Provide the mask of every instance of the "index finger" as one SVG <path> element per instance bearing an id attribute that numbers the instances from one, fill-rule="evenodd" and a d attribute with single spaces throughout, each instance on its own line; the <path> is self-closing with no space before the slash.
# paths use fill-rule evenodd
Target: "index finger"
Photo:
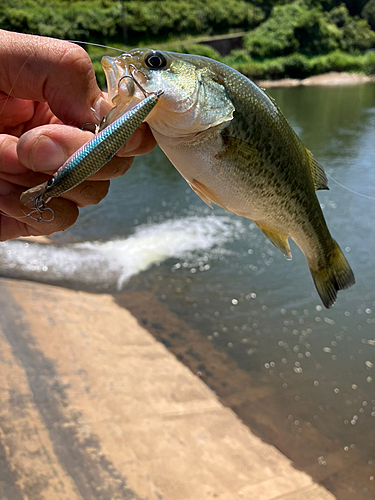
<path id="1" fill-rule="evenodd" d="M 10 96 L 23 99 L 48 103 L 53 113 L 66 124 L 80 126 L 85 122 L 95 121 L 110 109 L 110 105 L 104 100 L 95 78 L 95 74 L 88 54 L 79 46 L 69 42 L 50 38 L 31 35 L 27 35 L 0 30 L 0 90 Z"/>

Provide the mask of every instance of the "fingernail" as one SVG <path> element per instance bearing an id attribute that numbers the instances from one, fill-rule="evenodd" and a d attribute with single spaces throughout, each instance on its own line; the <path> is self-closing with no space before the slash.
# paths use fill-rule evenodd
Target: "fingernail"
<path id="1" fill-rule="evenodd" d="M 13 188 L 13 184 L 8 182 L 4 180 L 0 180 L 0 196 L 7 196 L 11 192 Z"/>
<path id="2" fill-rule="evenodd" d="M 92 107 L 92 111 L 95 118 L 99 123 L 103 117 L 104 116 L 106 116 L 112 107 L 112 106 L 109 102 L 104 99 L 102 95 L 99 95 Z"/>
<path id="3" fill-rule="evenodd" d="M 135 150 L 138 149 L 141 144 L 143 139 L 143 135 L 142 131 L 138 129 L 133 134 L 130 138 L 125 145 L 123 149 L 123 153 L 130 153 Z"/>
<path id="4" fill-rule="evenodd" d="M 61 145 L 45 135 L 41 135 L 32 148 L 29 157 L 30 164 L 33 171 L 47 171 L 55 169 L 61 166 L 66 160 L 68 156 Z"/>

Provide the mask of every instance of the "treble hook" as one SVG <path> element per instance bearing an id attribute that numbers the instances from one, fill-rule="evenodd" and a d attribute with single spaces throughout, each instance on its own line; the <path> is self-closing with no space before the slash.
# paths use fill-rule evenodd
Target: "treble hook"
<path id="1" fill-rule="evenodd" d="M 93 122 L 86 122 L 81 126 L 81 130 L 87 130 L 91 132 L 92 130 L 94 134 L 95 133 L 97 129 L 98 125 Z"/>
<path id="2" fill-rule="evenodd" d="M 146 81 L 149 81 L 150 79 L 143 71 L 138 69 L 131 62 L 128 66 L 130 70 L 130 75 L 125 75 L 119 79 L 118 85 L 120 85 L 121 81 L 127 78 L 129 78 L 134 82 L 144 95 L 146 98 L 154 92 L 150 92 L 146 91 L 136 78 L 134 73 L 139 73 L 144 77 Z"/>
<path id="3" fill-rule="evenodd" d="M 146 80 L 147 81 L 151 80 L 150 79 L 143 71 L 137 68 L 134 64 L 130 63 L 129 66 L 129 67 L 132 71 L 132 76 L 134 71 L 134 73 L 141 73 L 142 75 Z"/>
<path id="4" fill-rule="evenodd" d="M 150 92 L 144 89 L 140 82 L 136 78 L 135 74 L 139 73 L 145 78 L 146 82 L 151 79 L 141 70 L 137 69 L 134 64 L 130 63 L 128 67 L 130 71 L 130 74 L 125 75 L 120 78 L 117 84 L 117 92 L 116 96 L 119 96 L 121 82 L 126 79 L 130 79 L 132 83 L 136 85 L 140 90 L 146 98 L 153 95 L 159 97 L 165 92 L 162 90 L 154 91 Z M 99 126 L 97 127 L 97 131 L 102 131 L 107 125 L 108 120 L 110 124 L 112 120 L 118 118 L 120 114 L 120 110 L 116 104 L 109 112 L 109 114 L 103 117 L 100 122 Z M 131 88 L 128 84 L 127 87 L 128 97 L 132 98 L 135 91 L 133 84 Z M 131 54 L 125 54 L 121 57 L 131 56 Z"/>
<path id="5" fill-rule="evenodd" d="M 37 196 L 34 201 L 34 211 L 41 213 L 46 209 L 46 205 L 43 196 L 44 198 L 44 194 L 42 193 Z"/>
<path id="6" fill-rule="evenodd" d="M 34 208 L 28 215 L 31 219 L 36 221 L 39 222 L 43 221 L 48 222 L 52 221 L 54 218 L 54 211 L 50 208 L 46 208 L 46 203 L 43 198 L 44 194 L 41 194 L 35 198 L 34 203 Z M 50 218 L 45 218 L 44 219 L 43 214 L 49 211 L 51 215 Z M 34 214 L 38 215 L 36 218 Z"/>
<path id="7" fill-rule="evenodd" d="M 38 223 L 42 221 L 47 222 L 51 222 L 54 218 L 54 211 L 50 208 L 48 208 L 46 207 L 43 212 L 38 211 L 40 210 L 35 209 L 31 211 L 27 216 Z M 43 217 L 43 213 L 44 214 L 49 211 L 51 214 L 52 215 L 48 219 Z M 38 217 L 34 217 L 33 213 L 34 214 L 39 214 L 39 216 Z"/>

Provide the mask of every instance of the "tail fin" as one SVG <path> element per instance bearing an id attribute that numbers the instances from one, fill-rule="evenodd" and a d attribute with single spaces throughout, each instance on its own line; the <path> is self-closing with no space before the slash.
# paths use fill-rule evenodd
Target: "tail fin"
<path id="1" fill-rule="evenodd" d="M 355 278 L 352 270 L 340 248 L 336 241 L 333 240 L 334 247 L 331 254 L 331 257 L 326 267 L 317 271 L 310 269 L 316 288 L 323 303 L 326 308 L 330 308 L 335 303 L 337 296 L 337 291 L 348 288 L 355 283 Z"/>

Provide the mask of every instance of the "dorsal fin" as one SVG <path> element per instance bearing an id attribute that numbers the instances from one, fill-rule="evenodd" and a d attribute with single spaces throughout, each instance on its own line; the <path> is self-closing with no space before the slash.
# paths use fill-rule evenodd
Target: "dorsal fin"
<path id="1" fill-rule="evenodd" d="M 307 154 L 308 160 L 313 180 L 315 190 L 329 190 L 327 178 L 323 168 L 311 152 L 305 147 Z"/>

